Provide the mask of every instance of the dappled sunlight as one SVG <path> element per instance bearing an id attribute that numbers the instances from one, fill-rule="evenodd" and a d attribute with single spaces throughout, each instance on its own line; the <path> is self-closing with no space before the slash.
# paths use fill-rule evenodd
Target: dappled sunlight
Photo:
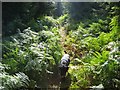
<path id="1" fill-rule="evenodd" d="M 108 90 L 111 88 L 116 90 L 120 90 L 120 36 L 119 32 L 120 28 L 120 22 L 119 24 L 120 14 L 119 16 L 120 7 L 119 3 L 107 2 L 88 2 L 79 2 L 73 3 L 75 2 L 54 3 L 50 2 L 28 3 L 26 2 L 22 4 L 20 3 L 3 3 L 3 31 L 2 54 L 2 60 L 0 63 L 0 78 L 2 85 L 0 83 L 0 90 L 25 90 L 48 89 L 69 90 L 74 88 L 82 90 L 91 89 L 103 89 Z M 61 61 L 64 67 L 60 69 Z"/>

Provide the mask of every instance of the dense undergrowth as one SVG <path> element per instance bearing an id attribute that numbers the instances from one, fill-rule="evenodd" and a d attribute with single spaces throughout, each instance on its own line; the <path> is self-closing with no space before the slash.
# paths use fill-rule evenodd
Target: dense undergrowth
<path id="1" fill-rule="evenodd" d="M 3 38 L 3 56 L 2 61 L 0 64 L 0 79 L 1 84 L 0 89 L 11 90 L 16 90 L 28 88 L 30 89 L 41 88 L 59 88 L 59 78 L 58 65 L 61 58 L 65 50 L 71 56 L 71 60 L 70 67 L 68 73 L 69 77 L 71 81 L 65 84 L 69 83 L 69 88 L 78 88 L 82 89 L 91 88 L 105 88 L 109 90 L 109 88 L 120 89 L 120 33 L 119 35 L 120 25 L 119 20 L 120 16 L 118 15 L 114 16 L 108 20 L 102 19 L 102 18 L 94 21 L 94 19 L 89 20 L 89 19 L 84 20 L 76 22 L 70 18 L 68 14 L 65 14 L 56 19 L 51 16 L 46 16 L 41 19 L 40 17 L 36 22 L 34 19 L 29 22 L 29 27 L 22 32 L 18 30 L 17 34 L 10 36 L 10 38 Z M 65 33 L 64 38 L 61 36 L 60 29 Z"/>

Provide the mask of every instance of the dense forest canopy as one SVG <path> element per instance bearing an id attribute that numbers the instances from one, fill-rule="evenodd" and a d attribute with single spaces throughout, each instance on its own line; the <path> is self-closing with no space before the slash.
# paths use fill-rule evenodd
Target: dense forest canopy
<path id="1" fill-rule="evenodd" d="M 114 89 L 120 89 L 120 28 L 120 2 L 3 2 L 2 5 L 2 42 L 2 60 L 0 63 L 0 82 L 1 80 L 0 89 L 3 90 L 24 90 L 28 89 L 29 90 L 33 90 L 43 88 L 54 88 L 62 90 L 63 89 L 67 90 L 73 88 L 77 88 L 81 90 L 85 90 L 88 88 L 95 89 L 99 88 L 107 90 Z M 69 69 L 63 82 L 60 80 L 59 69 L 58 67 L 61 59 L 64 53 L 65 50 L 70 56 L 70 62 Z"/>

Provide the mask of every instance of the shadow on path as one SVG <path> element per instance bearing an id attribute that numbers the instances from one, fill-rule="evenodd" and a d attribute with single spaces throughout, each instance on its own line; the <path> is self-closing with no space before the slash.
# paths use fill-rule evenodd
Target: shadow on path
<path id="1" fill-rule="evenodd" d="M 68 90 L 71 84 L 71 76 L 69 72 L 66 76 L 67 77 L 61 78 L 60 86 L 60 90 Z"/>

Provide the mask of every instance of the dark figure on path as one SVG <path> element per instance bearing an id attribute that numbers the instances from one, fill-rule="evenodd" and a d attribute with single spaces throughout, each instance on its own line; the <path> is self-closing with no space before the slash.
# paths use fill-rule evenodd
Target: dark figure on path
<path id="1" fill-rule="evenodd" d="M 70 57 L 65 51 L 65 53 L 62 58 L 60 62 L 59 68 L 60 72 L 61 79 L 60 80 L 60 90 L 68 90 L 71 83 L 71 77 L 69 73 L 66 75 L 67 71 L 68 71 L 69 67 L 68 68 L 70 61 Z"/>
<path id="2" fill-rule="evenodd" d="M 64 55 L 61 60 L 60 63 L 59 67 L 60 71 L 61 78 L 65 78 L 66 74 L 66 72 L 67 72 L 69 67 L 68 67 L 70 62 L 70 58 L 68 54 L 64 54 Z"/>

